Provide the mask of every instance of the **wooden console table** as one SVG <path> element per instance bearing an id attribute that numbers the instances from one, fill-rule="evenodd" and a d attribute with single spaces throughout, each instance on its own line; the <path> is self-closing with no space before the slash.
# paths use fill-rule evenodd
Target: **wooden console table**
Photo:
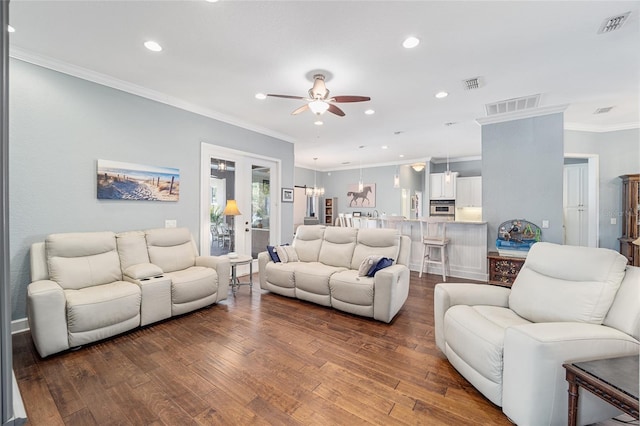
<path id="1" fill-rule="evenodd" d="M 568 424 L 572 426 L 577 424 L 578 396 L 578 386 L 583 388 L 636 419 L 639 419 L 639 402 L 638 398 L 639 382 L 639 368 L 640 356 L 631 356 L 612 358 L 568 364 L 562 364 L 566 371 L 566 379 L 569 383 L 568 416 Z"/>
<path id="2" fill-rule="evenodd" d="M 489 252 L 487 256 L 489 267 L 489 279 L 487 283 L 507 287 L 511 287 L 521 268 L 524 263 L 525 259 L 523 258 L 500 256 L 498 252 Z"/>

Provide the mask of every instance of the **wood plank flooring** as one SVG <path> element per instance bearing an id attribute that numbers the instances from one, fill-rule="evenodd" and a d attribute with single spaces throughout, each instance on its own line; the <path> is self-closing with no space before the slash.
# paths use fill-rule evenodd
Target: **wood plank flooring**
<path id="1" fill-rule="evenodd" d="M 352 425 L 373 424 L 398 425 L 511 425 L 499 408 L 488 401 L 454 370 L 435 346 L 433 316 L 433 289 L 440 276 L 426 274 L 421 278 L 412 272 L 409 300 L 390 325 L 262 291 L 255 283 L 252 295 L 246 286 L 222 303 L 76 350 L 42 359 L 37 355 L 28 332 L 13 336 L 14 369 L 31 425 L 246 425 Z"/>

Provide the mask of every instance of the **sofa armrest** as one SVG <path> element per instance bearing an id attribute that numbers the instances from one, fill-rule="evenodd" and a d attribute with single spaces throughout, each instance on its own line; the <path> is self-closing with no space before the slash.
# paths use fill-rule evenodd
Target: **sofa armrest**
<path id="1" fill-rule="evenodd" d="M 640 343 L 630 336 L 616 329 L 599 325 L 583 323 L 533 323 L 508 328 L 505 333 L 504 352 L 502 405 L 504 413 L 517 424 L 567 424 L 568 396 L 568 386 L 563 363 L 585 360 L 638 354 Z M 578 419 L 580 424 L 590 424 L 618 415 L 618 411 L 587 392 L 581 392 Z"/>
<path id="2" fill-rule="evenodd" d="M 380 270 L 374 275 L 374 308 L 373 317 L 377 320 L 389 323 L 402 307 L 408 296 L 409 288 L 409 269 L 404 265 L 396 264 Z"/>
<path id="3" fill-rule="evenodd" d="M 507 307 L 510 289 L 503 287 L 485 284 L 459 283 L 440 283 L 435 286 L 434 295 L 434 310 L 435 338 L 437 347 L 445 354 L 444 317 L 447 310 L 451 307 L 457 305 L 487 305 L 492 306 Z"/>
<path id="4" fill-rule="evenodd" d="M 48 280 L 42 280 L 29 283 L 27 290 L 27 311 L 31 335 L 38 353 L 43 357 L 69 349 L 68 334 L 66 315 L 66 298 L 63 289 L 56 282 Z"/>
<path id="5" fill-rule="evenodd" d="M 270 256 L 268 252 L 265 251 L 258 254 L 258 260 L 259 280 L 261 289 L 266 290 L 266 265 L 272 261 Z"/>
<path id="6" fill-rule="evenodd" d="M 229 291 L 230 273 L 231 269 L 229 259 L 223 256 L 197 256 L 195 261 L 196 266 L 202 266 L 214 269 L 218 275 L 218 290 L 216 302 L 226 299 Z"/>

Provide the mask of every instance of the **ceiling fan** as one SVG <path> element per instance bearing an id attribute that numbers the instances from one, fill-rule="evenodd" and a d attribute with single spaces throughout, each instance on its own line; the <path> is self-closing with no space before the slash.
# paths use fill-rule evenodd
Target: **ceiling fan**
<path id="1" fill-rule="evenodd" d="M 313 76 L 314 82 L 313 87 L 309 89 L 307 97 L 287 95 L 267 94 L 266 96 L 282 98 L 304 100 L 308 103 L 293 111 L 292 115 L 300 114 L 308 109 L 317 115 L 323 114 L 327 111 L 339 116 L 344 116 L 345 112 L 333 103 L 347 103 L 369 101 L 371 97 L 361 96 L 329 96 L 330 92 L 325 86 L 325 74 L 316 74 Z"/>

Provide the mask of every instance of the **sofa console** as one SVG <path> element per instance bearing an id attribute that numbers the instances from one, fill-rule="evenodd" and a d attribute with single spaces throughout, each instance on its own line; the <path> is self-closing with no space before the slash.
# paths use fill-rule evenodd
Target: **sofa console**
<path id="1" fill-rule="evenodd" d="M 117 234 L 110 232 L 67 233 L 49 235 L 44 242 L 34 243 L 31 248 L 31 281 L 27 290 L 27 312 L 31 333 L 36 349 L 42 357 L 110 337 L 129 330 L 204 307 L 225 299 L 228 293 L 230 266 L 228 257 L 198 256 L 195 243 L 188 228 L 161 228 L 142 231 L 134 231 Z"/>
<path id="2" fill-rule="evenodd" d="M 409 276 L 408 261 L 410 257 L 410 241 L 409 237 L 399 235 L 395 229 L 365 229 L 334 227 L 328 227 L 321 225 L 303 225 L 298 228 L 291 247 L 294 252 L 287 262 L 274 262 L 268 252 L 261 252 L 258 257 L 261 288 L 277 294 L 300 299 L 389 323 L 402 307 L 407 298 L 409 289 Z M 360 268 L 370 256 L 383 257 L 394 259 L 393 265 L 378 271 L 371 277 L 362 275 Z"/>

